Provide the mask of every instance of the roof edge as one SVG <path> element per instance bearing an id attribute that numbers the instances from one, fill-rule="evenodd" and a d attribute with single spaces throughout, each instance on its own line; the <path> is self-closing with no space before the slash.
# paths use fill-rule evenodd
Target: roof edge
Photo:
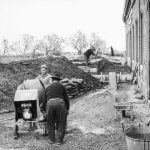
<path id="1" fill-rule="evenodd" d="M 123 13 L 123 17 L 122 15 L 123 22 L 126 22 L 127 17 L 132 7 L 133 7 L 136 0 L 125 0 L 124 8 Z"/>

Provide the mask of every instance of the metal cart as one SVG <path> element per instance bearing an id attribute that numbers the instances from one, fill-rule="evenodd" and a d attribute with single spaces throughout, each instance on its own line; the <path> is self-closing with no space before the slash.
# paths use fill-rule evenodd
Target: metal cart
<path id="1" fill-rule="evenodd" d="M 126 111 L 129 111 L 131 115 L 131 117 L 132 121 L 134 116 L 133 115 L 133 104 L 129 102 L 117 102 L 114 106 L 116 109 L 116 118 L 117 120 L 119 115 L 117 114 L 120 112 L 122 112 L 122 117 L 126 117 L 125 116 Z"/>
<path id="2" fill-rule="evenodd" d="M 15 123 L 13 131 L 14 135 L 14 139 L 17 139 L 19 134 L 18 130 L 19 130 L 18 124 L 17 123 L 19 119 L 23 119 L 26 122 L 30 123 L 30 128 L 35 122 L 39 123 L 40 114 L 39 101 L 38 91 L 37 89 L 34 89 L 30 90 L 17 90 L 15 93 L 14 101 L 15 113 Z M 46 133 L 46 122 L 45 125 L 43 129 L 43 135 L 47 134 Z"/>

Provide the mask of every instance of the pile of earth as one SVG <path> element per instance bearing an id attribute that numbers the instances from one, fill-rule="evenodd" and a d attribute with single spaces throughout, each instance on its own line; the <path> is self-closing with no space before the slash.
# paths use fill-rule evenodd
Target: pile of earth
<path id="1" fill-rule="evenodd" d="M 116 72 L 117 74 L 121 72 L 122 73 L 131 73 L 131 68 L 130 67 L 126 65 L 122 65 L 121 63 L 116 63 L 112 62 L 107 59 L 103 58 L 101 62 L 98 63 L 99 69 L 98 68 L 98 73 L 102 72 L 103 73 L 108 74 L 110 72 Z"/>
<path id="2" fill-rule="evenodd" d="M 48 72 L 50 73 L 55 71 L 59 71 L 62 75 L 63 78 L 67 78 L 69 79 L 74 78 L 78 78 L 83 79 L 87 86 L 89 90 L 95 89 L 100 87 L 100 81 L 93 77 L 89 74 L 80 69 L 76 66 L 71 63 L 67 58 L 63 57 L 49 57 L 47 58 L 39 58 L 31 60 L 25 60 L 12 62 L 8 64 L 0 64 L 0 110 L 4 109 L 13 108 L 13 103 L 14 95 L 18 85 L 22 83 L 24 82 L 22 81 L 29 79 L 33 79 L 37 77 L 40 73 L 40 66 L 45 63 L 48 67 Z"/>

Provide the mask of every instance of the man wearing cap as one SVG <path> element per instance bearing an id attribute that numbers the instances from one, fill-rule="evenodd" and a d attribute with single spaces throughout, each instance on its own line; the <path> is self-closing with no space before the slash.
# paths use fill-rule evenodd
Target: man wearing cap
<path id="1" fill-rule="evenodd" d="M 47 72 L 48 68 L 46 64 L 42 64 L 44 65 L 41 65 L 41 74 L 36 78 L 39 79 L 42 84 L 43 87 L 44 85 L 44 89 L 45 88 L 52 83 L 51 75 L 49 73 L 48 75 L 48 70 Z"/>
<path id="2" fill-rule="evenodd" d="M 49 143 L 52 144 L 55 142 L 55 126 L 57 123 L 58 130 L 57 128 L 56 140 L 57 144 L 62 144 L 64 143 L 64 139 L 66 128 L 67 119 L 67 115 L 69 112 L 69 107 L 70 107 L 69 103 L 69 99 L 67 95 L 65 87 L 59 82 L 61 80 L 60 75 L 60 74 L 56 72 L 51 76 L 52 80 L 52 84 L 47 87 L 45 93 L 46 97 L 45 100 L 43 100 L 41 107 L 41 112 L 44 114 L 46 112 L 47 123 L 48 135 L 49 139 Z"/>

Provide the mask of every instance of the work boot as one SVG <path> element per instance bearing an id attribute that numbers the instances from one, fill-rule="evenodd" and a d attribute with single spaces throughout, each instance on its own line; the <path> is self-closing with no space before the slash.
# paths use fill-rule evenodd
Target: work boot
<path id="1" fill-rule="evenodd" d="M 64 143 L 65 143 L 64 134 L 63 134 L 58 131 L 57 130 L 56 137 L 56 141 L 58 145 L 60 145 Z"/>
<path id="2" fill-rule="evenodd" d="M 54 139 L 52 142 L 52 140 L 48 140 L 49 145 L 50 144 L 54 144 L 55 143 Z"/>
<path id="3" fill-rule="evenodd" d="M 58 141 L 57 144 L 57 145 L 61 145 L 65 143 L 67 141 L 64 139 L 62 141 Z"/>

